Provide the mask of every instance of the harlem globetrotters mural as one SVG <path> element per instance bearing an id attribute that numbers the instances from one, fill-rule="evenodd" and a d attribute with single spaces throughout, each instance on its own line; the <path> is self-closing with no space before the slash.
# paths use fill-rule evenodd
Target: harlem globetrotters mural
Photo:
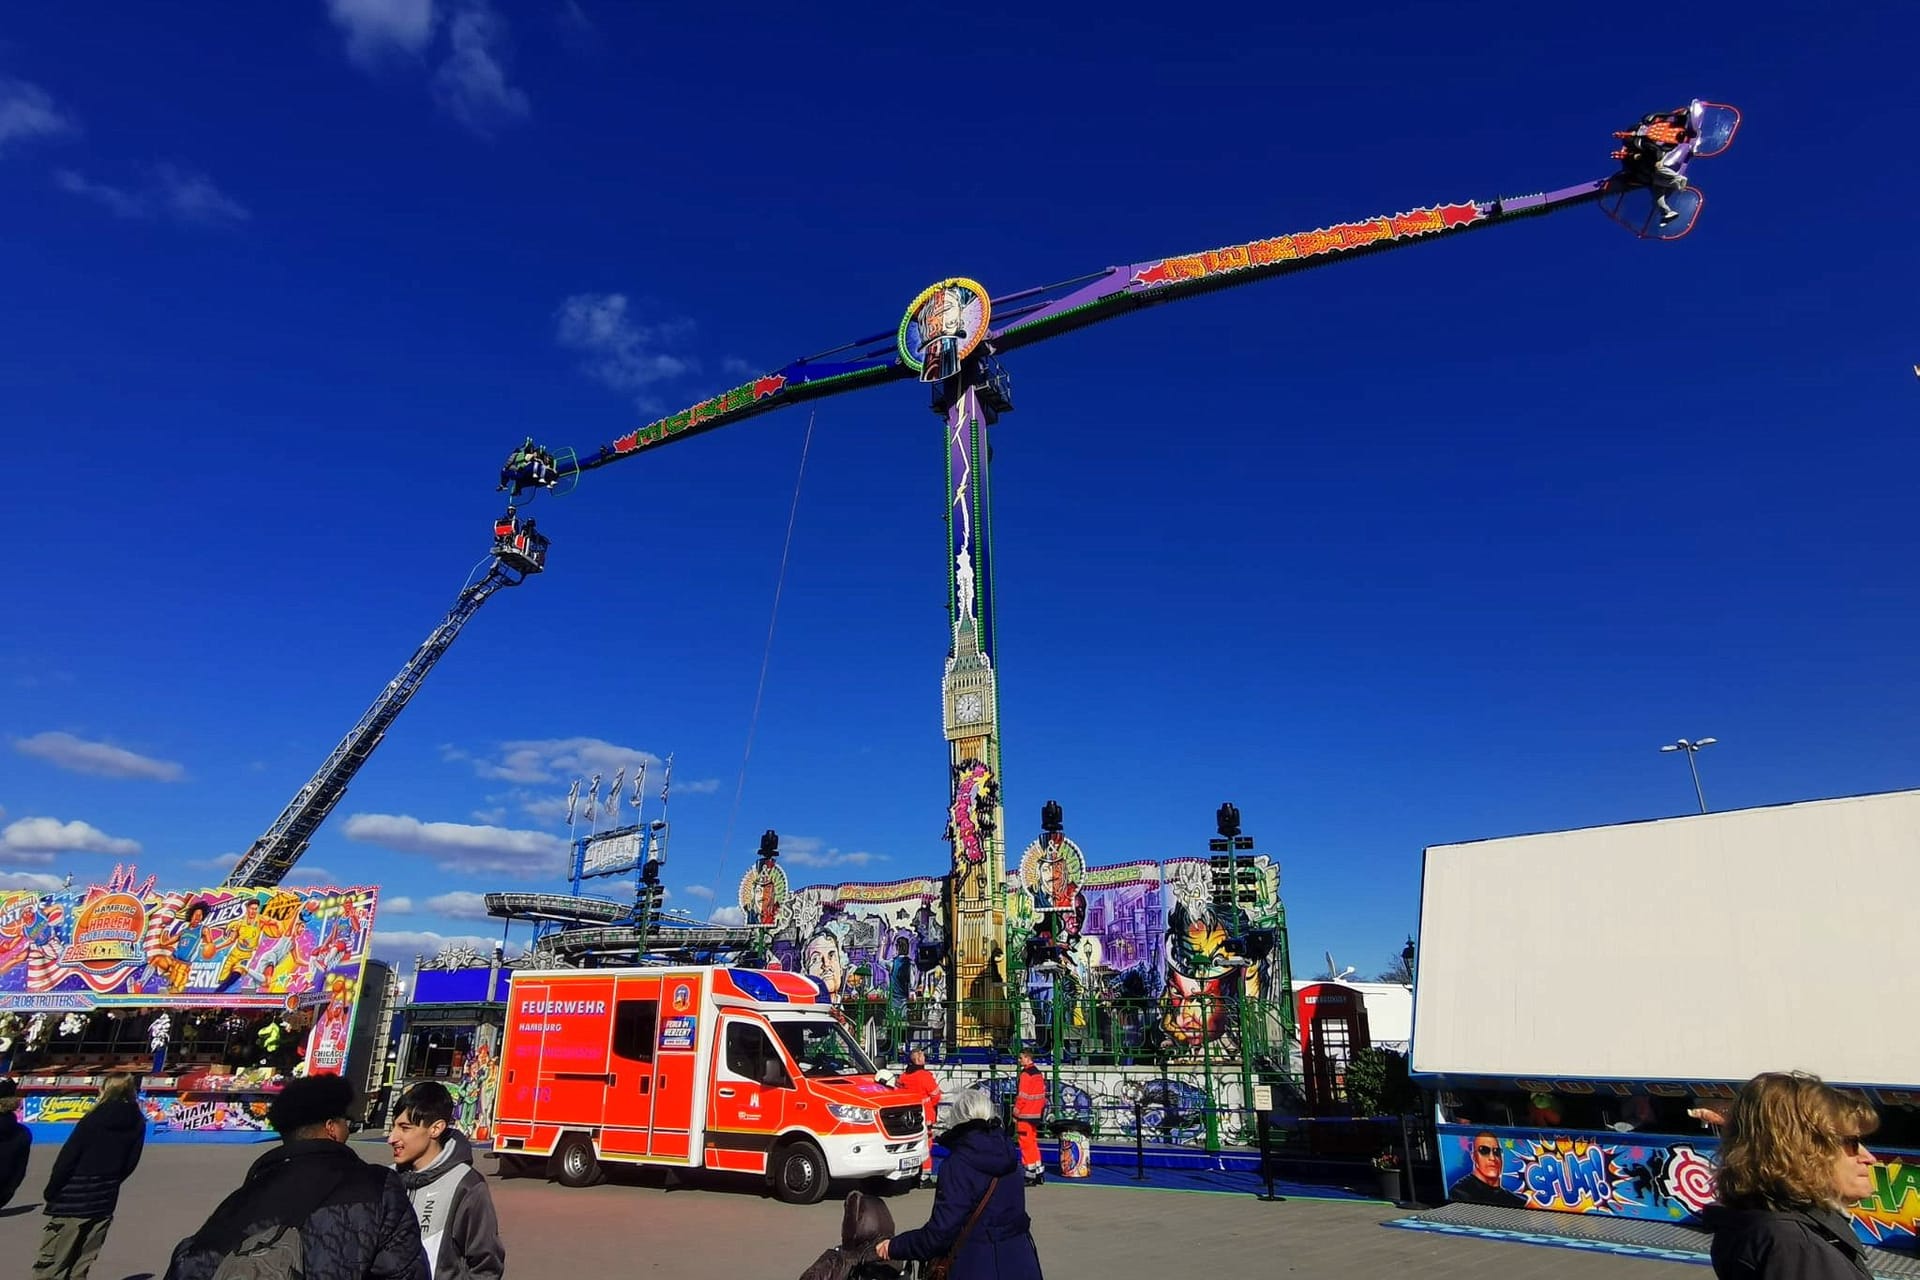
<path id="1" fill-rule="evenodd" d="M 154 876 L 137 882 L 132 871 L 118 867 L 106 882 L 70 892 L 0 892 L 0 1010 L 33 1010 L 115 1006 L 271 1007 L 325 998 L 330 985 L 357 988 L 370 942 L 377 890 L 370 887 L 346 889 L 218 888 L 194 891 L 156 890 Z"/>

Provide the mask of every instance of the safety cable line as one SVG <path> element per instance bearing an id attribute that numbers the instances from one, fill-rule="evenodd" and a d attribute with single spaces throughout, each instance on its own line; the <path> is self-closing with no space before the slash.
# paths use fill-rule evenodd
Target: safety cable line
<path id="1" fill-rule="evenodd" d="M 719 883 L 715 887 L 716 894 L 722 892 L 725 884 L 724 870 L 744 792 L 744 784 L 753 746 L 765 688 L 798 509 L 815 420 L 815 412 L 810 412 L 799 465 L 770 619 L 765 648 L 740 770 L 736 782 L 736 792 L 727 822 L 715 874 Z"/>

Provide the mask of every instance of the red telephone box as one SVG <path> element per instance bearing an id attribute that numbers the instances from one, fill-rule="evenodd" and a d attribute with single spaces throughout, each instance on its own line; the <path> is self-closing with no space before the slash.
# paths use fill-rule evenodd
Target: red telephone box
<path id="1" fill-rule="evenodd" d="M 1326 981 L 1306 984 L 1296 990 L 1296 1009 L 1304 1071 L 1304 1089 L 1310 1115 L 1321 1116 L 1348 1114 L 1349 1108 L 1344 1085 L 1346 1066 L 1352 1054 L 1371 1045 L 1364 994 L 1342 983 Z"/>

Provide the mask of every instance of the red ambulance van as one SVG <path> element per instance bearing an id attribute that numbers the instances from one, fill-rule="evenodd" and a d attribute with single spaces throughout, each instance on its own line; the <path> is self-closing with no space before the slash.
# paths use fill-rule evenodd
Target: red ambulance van
<path id="1" fill-rule="evenodd" d="M 875 1067 L 835 1017 L 823 984 L 802 974 L 723 967 L 516 971 L 511 976 L 494 1127 L 494 1148 L 506 1162 L 546 1156 L 551 1173 L 566 1186 L 595 1182 L 601 1161 L 766 1174 L 781 1199 L 809 1205 L 823 1198 L 831 1180 L 875 1178 L 905 1181 L 918 1177 L 929 1142 L 918 1097 L 877 1080 Z"/>

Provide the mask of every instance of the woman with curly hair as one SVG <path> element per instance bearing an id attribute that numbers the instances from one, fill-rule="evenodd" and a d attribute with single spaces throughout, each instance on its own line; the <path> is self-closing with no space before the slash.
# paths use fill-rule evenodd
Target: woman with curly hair
<path id="1" fill-rule="evenodd" d="M 1795 1073 L 1762 1073 L 1743 1086 L 1728 1112 L 1717 1177 L 1719 1209 L 1709 1216 L 1715 1232 L 1710 1256 L 1718 1280 L 1859 1280 L 1872 1274 L 1843 1207 L 1874 1195 L 1874 1156 L 1861 1139 L 1878 1128 L 1878 1116 L 1861 1094 L 1832 1088 L 1814 1075 Z"/>

